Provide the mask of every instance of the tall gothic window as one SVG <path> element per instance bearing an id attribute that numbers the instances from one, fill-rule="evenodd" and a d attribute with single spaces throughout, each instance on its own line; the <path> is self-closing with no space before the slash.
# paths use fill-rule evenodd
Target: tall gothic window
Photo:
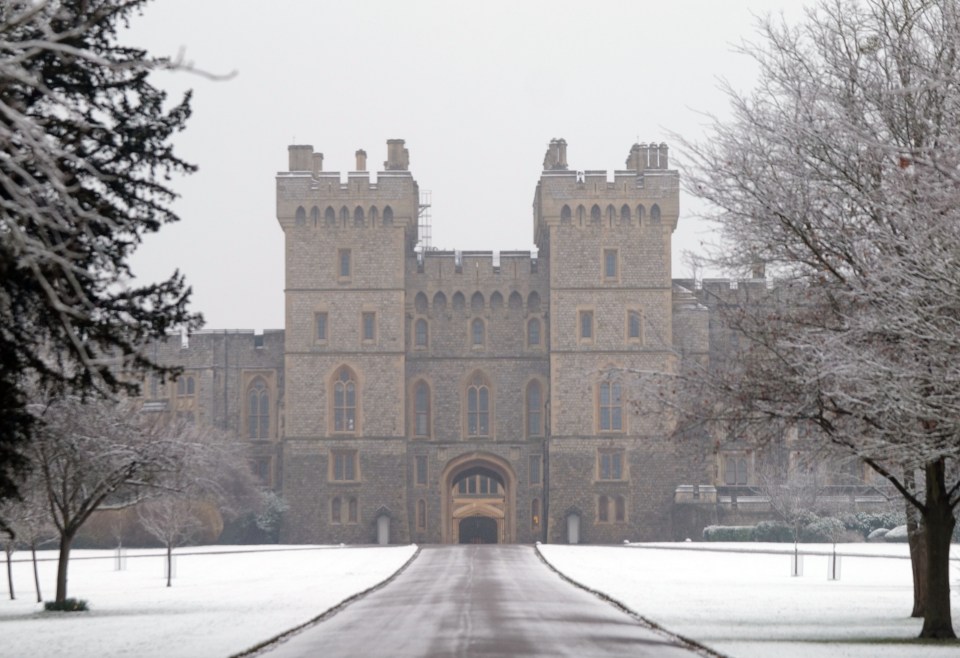
<path id="1" fill-rule="evenodd" d="M 621 384 L 616 381 L 602 381 L 599 385 L 598 405 L 599 417 L 599 431 L 622 431 L 622 399 Z"/>
<path id="2" fill-rule="evenodd" d="M 484 345 L 485 337 L 485 329 L 483 320 L 479 318 L 474 318 L 471 323 L 472 346 L 477 347 L 481 347 Z"/>
<path id="3" fill-rule="evenodd" d="M 337 373 L 334 379 L 334 432 L 356 432 L 357 386 L 355 376 L 350 369 L 344 366 Z"/>
<path id="4" fill-rule="evenodd" d="M 258 376 L 253 379 L 248 388 L 247 399 L 247 413 L 248 437 L 252 439 L 269 439 L 270 414 L 269 393 L 264 378 Z"/>
<path id="5" fill-rule="evenodd" d="M 415 347 L 425 348 L 428 344 L 428 325 L 426 319 L 420 318 L 415 321 Z"/>
<path id="6" fill-rule="evenodd" d="M 467 389 L 467 432 L 469 436 L 490 436 L 489 420 L 490 410 L 490 391 L 486 383 L 478 375 Z"/>
<path id="7" fill-rule="evenodd" d="M 414 432 L 415 436 L 425 437 L 430 435 L 430 392 L 427 383 L 420 380 L 415 387 L 414 400 L 414 413 L 415 425 Z"/>
<path id="8" fill-rule="evenodd" d="M 529 346 L 533 347 L 541 345 L 541 325 L 540 320 L 536 318 L 533 318 L 529 320 L 527 327 L 527 341 Z"/>

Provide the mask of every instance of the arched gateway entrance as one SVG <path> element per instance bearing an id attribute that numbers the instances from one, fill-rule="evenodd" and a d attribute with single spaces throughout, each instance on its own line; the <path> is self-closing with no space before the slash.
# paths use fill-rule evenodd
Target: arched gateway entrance
<path id="1" fill-rule="evenodd" d="M 508 462 L 497 456 L 485 453 L 471 453 L 454 458 L 448 463 L 443 472 L 443 540 L 447 543 L 509 543 L 515 540 L 515 475 Z"/>

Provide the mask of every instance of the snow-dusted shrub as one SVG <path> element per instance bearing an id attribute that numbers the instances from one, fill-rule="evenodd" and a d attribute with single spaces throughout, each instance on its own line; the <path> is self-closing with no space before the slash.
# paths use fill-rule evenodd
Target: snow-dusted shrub
<path id="1" fill-rule="evenodd" d="M 754 529 L 753 536 L 753 540 L 759 542 L 767 542 L 788 543 L 794 541 L 793 531 L 791 527 L 781 522 L 773 521 L 761 521 Z"/>
<path id="2" fill-rule="evenodd" d="M 87 601 L 83 599 L 67 598 L 62 601 L 48 601 L 43 604 L 46 611 L 54 611 L 71 612 L 86 611 L 89 609 Z"/>
<path id="3" fill-rule="evenodd" d="M 870 533 L 866 538 L 868 542 L 881 542 L 885 541 L 885 537 L 891 530 L 884 528 L 878 528 Z"/>
<path id="4" fill-rule="evenodd" d="M 906 521 L 904 512 L 900 511 L 898 512 L 881 512 L 877 513 L 869 512 L 857 512 L 853 514 L 847 514 L 840 517 L 844 525 L 848 530 L 857 531 L 866 538 L 874 531 L 878 529 L 889 529 L 905 523 Z"/>
<path id="5" fill-rule="evenodd" d="M 755 526 L 708 526 L 704 528 L 703 535 L 705 541 L 722 542 L 748 542 L 753 541 L 753 535 Z"/>
<path id="6" fill-rule="evenodd" d="M 803 527 L 801 531 L 800 541 L 804 542 L 819 543 L 835 542 L 843 539 L 846 531 L 843 523 L 839 519 L 828 517 L 824 517 L 817 520 Z"/>
<path id="7" fill-rule="evenodd" d="M 884 537 L 884 541 L 889 542 L 908 542 L 908 534 L 906 525 L 900 525 L 890 530 Z"/>

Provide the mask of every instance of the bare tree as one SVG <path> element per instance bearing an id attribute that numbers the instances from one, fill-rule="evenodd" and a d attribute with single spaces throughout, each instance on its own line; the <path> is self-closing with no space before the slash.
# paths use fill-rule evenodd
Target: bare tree
<path id="1" fill-rule="evenodd" d="M 56 535 L 43 489 L 37 477 L 28 477 L 25 482 L 19 485 L 20 500 L 10 499 L 0 502 L 0 517 L 7 529 L 4 533 L 10 540 L 5 542 L 11 551 L 18 546 L 30 549 L 37 603 L 42 602 L 36 551 L 40 544 L 51 539 Z M 11 595 L 14 588 L 11 581 Z M 13 577 L 8 572 L 8 578 Z"/>
<path id="2" fill-rule="evenodd" d="M 147 1 L 143 0 L 13 0 L 0 4 L 0 306 L 0 400 L 6 413 L 0 415 L 0 498 L 14 494 L 12 477 L 26 466 L 20 447 L 37 431 L 32 417 L 24 412 L 28 401 L 23 373 L 32 373 L 43 385 L 73 391 L 96 389 L 106 394 L 137 387 L 119 374 L 130 367 L 170 372 L 149 359 L 144 347 L 175 327 L 195 327 L 201 318 L 186 311 L 189 291 L 178 272 L 156 284 L 132 286 L 129 259 L 145 235 L 178 218 L 168 206 L 175 196 L 167 182 L 172 174 L 189 173 L 195 168 L 175 156 L 169 140 L 183 128 L 190 113 L 189 96 L 167 108 L 165 93 L 151 85 L 150 71 L 178 67 L 175 63 L 117 43 L 117 32 Z"/>
<path id="3" fill-rule="evenodd" d="M 795 28 L 769 18 L 760 23 L 760 41 L 743 47 L 759 68 L 757 88 L 747 96 L 728 88 L 733 114 L 729 121 L 716 121 L 708 142 L 686 144 L 691 190 L 713 204 L 723 244 L 711 265 L 742 273 L 762 262 L 778 281 L 778 290 L 759 310 L 725 310 L 727 323 L 750 345 L 732 376 L 709 384 L 729 415 L 809 427 L 809 435 L 850 451 L 887 479 L 923 519 L 926 553 L 926 604 L 921 638 L 953 638 L 949 584 L 949 545 L 960 493 L 960 309 L 960 85 L 960 7 L 952 0 L 828 0 L 809 12 L 805 23 Z"/>

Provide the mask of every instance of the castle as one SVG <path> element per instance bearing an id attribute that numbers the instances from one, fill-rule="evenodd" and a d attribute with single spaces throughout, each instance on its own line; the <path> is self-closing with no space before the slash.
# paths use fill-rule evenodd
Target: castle
<path id="1" fill-rule="evenodd" d="M 364 151 L 356 152 L 356 168 L 345 175 L 323 170 L 323 155 L 304 145 L 289 146 L 289 169 L 276 176 L 277 219 L 285 237 L 285 330 L 260 333 L 205 331 L 155 347 L 155 358 L 185 367 L 177 382 L 148 384 L 146 403 L 227 429 L 249 441 L 252 464 L 263 481 L 281 492 L 288 504 L 281 541 L 334 543 L 579 542 L 674 539 L 675 502 L 685 482 L 746 483 L 750 466 L 737 452 L 705 468 L 701 460 L 687 458 L 672 436 L 671 418 L 633 413 L 628 372 L 632 370 L 675 371 L 684 358 L 706 358 L 710 342 L 710 314 L 691 289 L 671 279 L 671 238 L 679 217 L 679 179 L 664 144 L 633 144 L 622 171 L 570 170 L 564 140 L 550 141 L 532 203 L 535 252 L 432 251 L 418 246 L 420 195 L 403 140 L 388 140 L 385 165 L 372 183 Z"/>

